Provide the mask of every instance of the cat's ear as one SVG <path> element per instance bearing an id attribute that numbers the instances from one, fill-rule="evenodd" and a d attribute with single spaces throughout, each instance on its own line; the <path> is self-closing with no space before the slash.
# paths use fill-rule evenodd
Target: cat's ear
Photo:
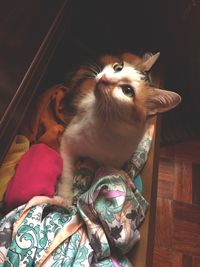
<path id="1" fill-rule="evenodd" d="M 157 53 L 153 55 L 154 54 L 148 54 L 150 53 L 145 54 L 142 61 L 142 67 L 141 65 L 142 71 L 149 71 L 155 63 L 159 57 L 160 56 L 160 52 L 159 52 Z"/>
<path id="2" fill-rule="evenodd" d="M 181 99 L 180 95 L 179 95 L 176 93 L 171 91 L 163 90 L 155 88 L 150 88 L 149 94 L 148 98 L 146 102 L 146 106 L 148 115 L 155 115 L 153 114 L 164 112 L 169 110 L 175 107 L 180 103 Z"/>

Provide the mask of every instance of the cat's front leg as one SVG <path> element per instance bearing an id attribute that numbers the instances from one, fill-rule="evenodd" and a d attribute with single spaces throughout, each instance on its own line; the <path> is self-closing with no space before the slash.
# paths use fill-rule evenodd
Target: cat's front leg
<path id="1" fill-rule="evenodd" d="M 64 152 L 66 153 L 61 153 L 61 155 L 63 159 L 63 167 L 62 176 L 61 176 L 57 186 L 57 191 L 58 195 L 62 197 L 64 200 L 67 208 L 68 207 L 72 205 L 74 195 L 73 190 L 73 184 L 74 170 L 75 160 L 73 156 L 68 153 Z"/>

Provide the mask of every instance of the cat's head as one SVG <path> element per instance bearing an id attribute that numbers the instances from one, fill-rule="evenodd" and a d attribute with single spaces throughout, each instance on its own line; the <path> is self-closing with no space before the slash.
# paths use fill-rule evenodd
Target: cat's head
<path id="1" fill-rule="evenodd" d="M 151 86 L 147 77 L 147 73 L 156 61 L 160 53 L 153 55 L 149 55 L 142 58 L 132 54 L 127 53 L 118 58 L 107 56 L 101 57 L 101 64 L 104 66 L 101 72 L 96 75 L 95 95 L 98 101 L 99 109 L 112 110 L 114 114 L 118 114 L 129 120 L 133 119 L 135 120 L 144 118 L 149 115 L 153 115 L 157 113 L 164 112 L 173 108 L 178 105 L 182 98 L 176 93 L 169 91 L 159 89 Z"/>
<path id="2" fill-rule="evenodd" d="M 72 80 L 71 87 L 73 87 L 72 96 L 76 90 L 77 94 L 74 98 L 75 106 L 79 105 L 86 108 L 91 106 L 96 109 L 97 113 L 105 118 L 111 118 L 118 117 L 129 122 L 146 119 L 147 115 L 152 115 L 157 113 L 164 112 L 173 108 L 181 102 L 181 97 L 176 93 L 169 91 L 159 89 L 152 86 L 150 84 L 146 73 L 149 71 L 159 56 L 159 53 L 141 58 L 133 54 L 127 53 L 119 57 L 109 56 L 104 56 L 100 58 L 99 64 L 91 65 L 81 68 L 76 74 Z"/>

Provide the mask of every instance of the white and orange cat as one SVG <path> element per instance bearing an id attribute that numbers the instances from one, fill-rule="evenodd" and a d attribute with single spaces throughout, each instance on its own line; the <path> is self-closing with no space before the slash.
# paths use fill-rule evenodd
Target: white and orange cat
<path id="1" fill-rule="evenodd" d="M 146 74 L 158 58 L 159 53 L 141 58 L 132 54 L 126 53 L 119 57 L 109 56 L 101 57 L 99 63 L 94 65 L 87 65 L 80 68 L 74 75 L 70 81 L 69 86 L 70 90 L 66 100 L 69 110 L 73 111 L 73 116 L 71 121 L 64 132 L 61 142 L 61 155 L 63 159 L 63 169 L 62 176 L 58 184 L 58 195 L 62 196 L 65 200 L 67 206 L 71 205 L 73 197 L 73 181 L 74 169 L 77 159 L 87 157 L 95 161 L 99 164 L 121 169 L 126 161 L 130 158 L 144 134 L 146 124 L 150 115 L 169 110 L 173 108 L 180 102 L 181 98 L 177 93 L 172 92 L 155 88 L 150 85 Z"/>

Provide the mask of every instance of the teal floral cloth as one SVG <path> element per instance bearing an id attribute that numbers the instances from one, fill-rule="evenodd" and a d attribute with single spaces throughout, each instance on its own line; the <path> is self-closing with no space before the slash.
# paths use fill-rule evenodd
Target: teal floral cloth
<path id="1" fill-rule="evenodd" d="M 6 215 L 0 222 L 0 266 L 12 267 L 23 266 L 50 266 L 55 267 L 62 266 L 66 267 L 73 266 L 78 267 L 85 266 L 99 267 L 103 266 L 108 267 L 114 266 L 119 267 L 127 267 L 132 266 L 126 255 L 140 239 L 139 227 L 143 221 L 148 207 L 148 203 L 137 189 L 134 183 L 134 177 L 140 172 L 144 165 L 150 148 L 153 132 L 152 126 L 149 126 L 143 138 L 134 154 L 123 170 L 117 170 L 110 168 L 101 167 L 95 170 L 90 162 L 82 162 L 78 165 L 74 179 L 74 191 L 76 195 L 73 206 L 67 210 L 64 206 L 64 202 L 62 198 L 57 196 L 51 198 L 44 196 L 37 196 L 32 199 L 26 204 L 17 208 Z"/>

